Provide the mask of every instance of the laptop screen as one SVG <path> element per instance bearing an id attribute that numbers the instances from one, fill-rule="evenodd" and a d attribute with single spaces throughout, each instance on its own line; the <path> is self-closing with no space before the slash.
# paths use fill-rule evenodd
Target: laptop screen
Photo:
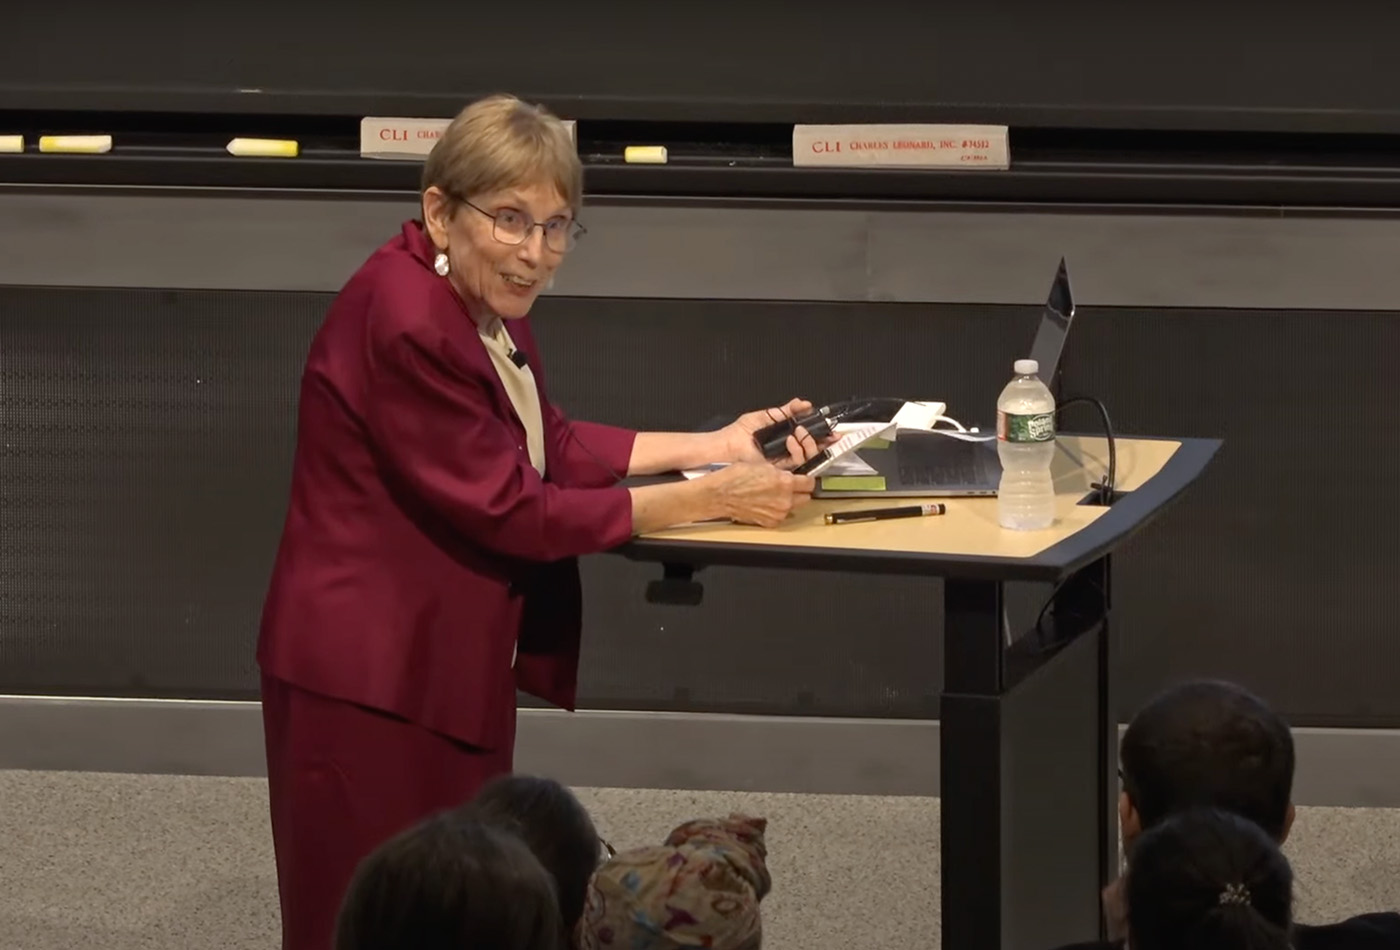
<path id="1" fill-rule="evenodd" d="M 1038 362 L 1040 380 L 1051 386 L 1059 365 L 1065 341 L 1075 310 L 1073 295 L 1065 260 L 1061 258 L 1029 356 Z"/>

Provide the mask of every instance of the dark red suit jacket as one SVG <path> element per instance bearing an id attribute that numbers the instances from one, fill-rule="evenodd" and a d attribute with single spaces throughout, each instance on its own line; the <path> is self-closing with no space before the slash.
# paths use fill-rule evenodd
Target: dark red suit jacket
<path id="1" fill-rule="evenodd" d="M 510 739 L 516 687 L 571 710 L 575 702 L 582 598 L 576 556 L 615 547 L 632 536 L 630 494 L 615 481 L 627 471 L 635 432 L 567 419 L 549 403 L 539 356 L 526 318 L 507 324 L 516 345 L 526 353 L 540 391 L 546 444 L 546 475 L 542 479 L 529 462 L 524 431 L 469 314 L 449 283 L 432 271 L 433 248 L 417 222 L 407 222 L 399 235 L 375 252 L 339 293 L 312 345 L 301 384 L 298 433 L 289 507 L 262 619 L 257 658 L 264 673 L 325 695 L 381 709 L 482 748 L 493 749 Z"/>

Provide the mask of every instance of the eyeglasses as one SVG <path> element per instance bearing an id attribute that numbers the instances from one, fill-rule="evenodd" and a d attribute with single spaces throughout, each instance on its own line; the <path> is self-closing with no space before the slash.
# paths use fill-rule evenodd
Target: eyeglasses
<path id="1" fill-rule="evenodd" d="M 616 852 L 613 846 L 600 836 L 599 838 L 600 850 L 599 863 L 601 864 L 616 856 Z"/>
<path id="2" fill-rule="evenodd" d="M 535 227 L 541 228 L 546 245 L 553 251 L 562 254 L 574 249 L 579 237 L 587 233 L 585 228 L 569 217 L 555 216 L 542 223 L 535 222 L 530 215 L 517 209 L 508 208 L 492 213 L 464 199 L 459 199 L 466 205 L 493 220 L 493 237 L 499 242 L 507 245 L 518 246 L 527 240 Z"/>

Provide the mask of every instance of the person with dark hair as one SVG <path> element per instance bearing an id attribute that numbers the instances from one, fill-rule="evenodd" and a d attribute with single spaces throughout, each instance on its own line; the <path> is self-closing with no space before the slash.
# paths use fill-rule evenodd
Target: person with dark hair
<path id="1" fill-rule="evenodd" d="M 604 857 L 604 847 L 588 811 L 569 789 L 552 779 L 522 775 L 511 775 L 492 780 L 468 803 L 458 810 L 460 814 L 512 831 L 522 839 L 553 878 L 565 934 L 573 935 L 582 915 L 589 881 Z"/>
<path id="2" fill-rule="evenodd" d="M 1168 690 L 1149 702 L 1131 722 L 1119 746 L 1123 789 L 1120 799 L 1120 817 L 1125 848 L 1141 832 L 1173 814 L 1198 806 L 1226 809 L 1250 820 L 1281 842 L 1285 840 L 1296 815 L 1290 797 L 1296 757 L 1289 725 L 1260 699 L 1234 684 L 1215 681 L 1191 681 Z"/>
<path id="3" fill-rule="evenodd" d="M 351 881 L 335 926 L 335 950 L 560 950 L 565 947 L 552 880 L 526 845 L 509 831 L 458 815 L 444 814 L 429 819 L 386 841 L 360 863 Z"/>
<path id="4" fill-rule="evenodd" d="M 1252 821 L 1282 846 L 1296 817 L 1291 795 L 1296 762 L 1290 727 L 1267 703 L 1236 684 L 1200 679 L 1173 686 L 1152 699 L 1131 721 L 1120 744 L 1120 827 L 1124 850 L 1131 865 L 1138 838 L 1171 816 L 1202 807 L 1226 810 Z M 1400 913 L 1385 912 L 1362 915 L 1328 925 L 1295 925 L 1292 936 L 1294 950 L 1400 947 Z M 1126 907 L 1122 878 L 1106 887 L 1103 898 L 1112 944 L 1089 943 L 1078 946 L 1083 949 L 1122 945 Z"/>
<path id="5" fill-rule="evenodd" d="M 1273 839 L 1249 819 L 1219 809 L 1193 810 L 1164 819 L 1138 838 L 1125 887 L 1129 944 L 1133 950 L 1290 950 L 1292 870 Z"/>

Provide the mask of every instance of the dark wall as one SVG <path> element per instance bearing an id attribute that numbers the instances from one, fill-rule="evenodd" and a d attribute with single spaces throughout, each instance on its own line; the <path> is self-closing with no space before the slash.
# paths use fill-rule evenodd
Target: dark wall
<path id="1" fill-rule="evenodd" d="M 1030 127 L 1400 131 L 1400 67 L 1391 53 L 1400 10 L 1357 0 L 1253 8 L 1245 5 L 980 2 L 937 12 L 889 0 L 850 4 L 549 4 L 527 9 L 512 4 L 409 1 L 342 7 L 331 14 L 305 0 L 268 7 L 137 2 L 100 4 L 55 0 L 7 12 L 0 70 L 0 110 L 49 108 L 364 115 L 410 111 L 449 115 L 473 95 L 504 89 L 546 101 L 573 118 L 792 122 L 967 119 Z"/>
<path id="2" fill-rule="evenodd" d="M 4 689 L 86 695 L 235 696 L 257 689 L 250 650 L 286 498 L 301 359 L 328 302 L 324 295 L 281 293 L 200 293 L 82 289 L 0 288 L 0 658 Z"/>
<path id="3" fill-rule="evenodd" d="M 261 600 L 284 509 L 301 360 L 330 295 L 314 293 L 0 287 L 0 692 L 252 697 L 257 687 L 252 652 Z M 1398 653 L 1384 581 L 1394 574 L 1400 543 L 1382 516 L 1386 488 L 1400 478 L 1400 457 L 1386 439 L 1390 394 L 1379 356 L 1400 346 L 1400 314 L 1085 307 L 1077 321 L 1066 360 L 1066 386 L 1104 399 L 1120 432 L 1224 437 L 1224 452 L 1183 503 L 1130 544 L 1115 563 L 1119 677 L 1125 711 L 1167 680 L 1189 673 L 1229 676 L 1261 689 L 1301 724 L 1400 724 L 1400 697 L 1390 684 Z M 849 394 L 933 395 L 956 406 L 991 409 L 1010 360 L 1029 341 L 1038 314 L 1033 306 L 544 298 L 535 319 L 554 396 L 571 414 L 638 426 L 672 428 L 802 393 L 818 399 Z M 933 717 L 940 679 L 939 583 L 883 577 L 706 571 L 706 603 L 693 611 L 643 603 L 649 568 L 602 555 L 586 561 L 588 619 L 582 702 L 589 706 Z"/>

